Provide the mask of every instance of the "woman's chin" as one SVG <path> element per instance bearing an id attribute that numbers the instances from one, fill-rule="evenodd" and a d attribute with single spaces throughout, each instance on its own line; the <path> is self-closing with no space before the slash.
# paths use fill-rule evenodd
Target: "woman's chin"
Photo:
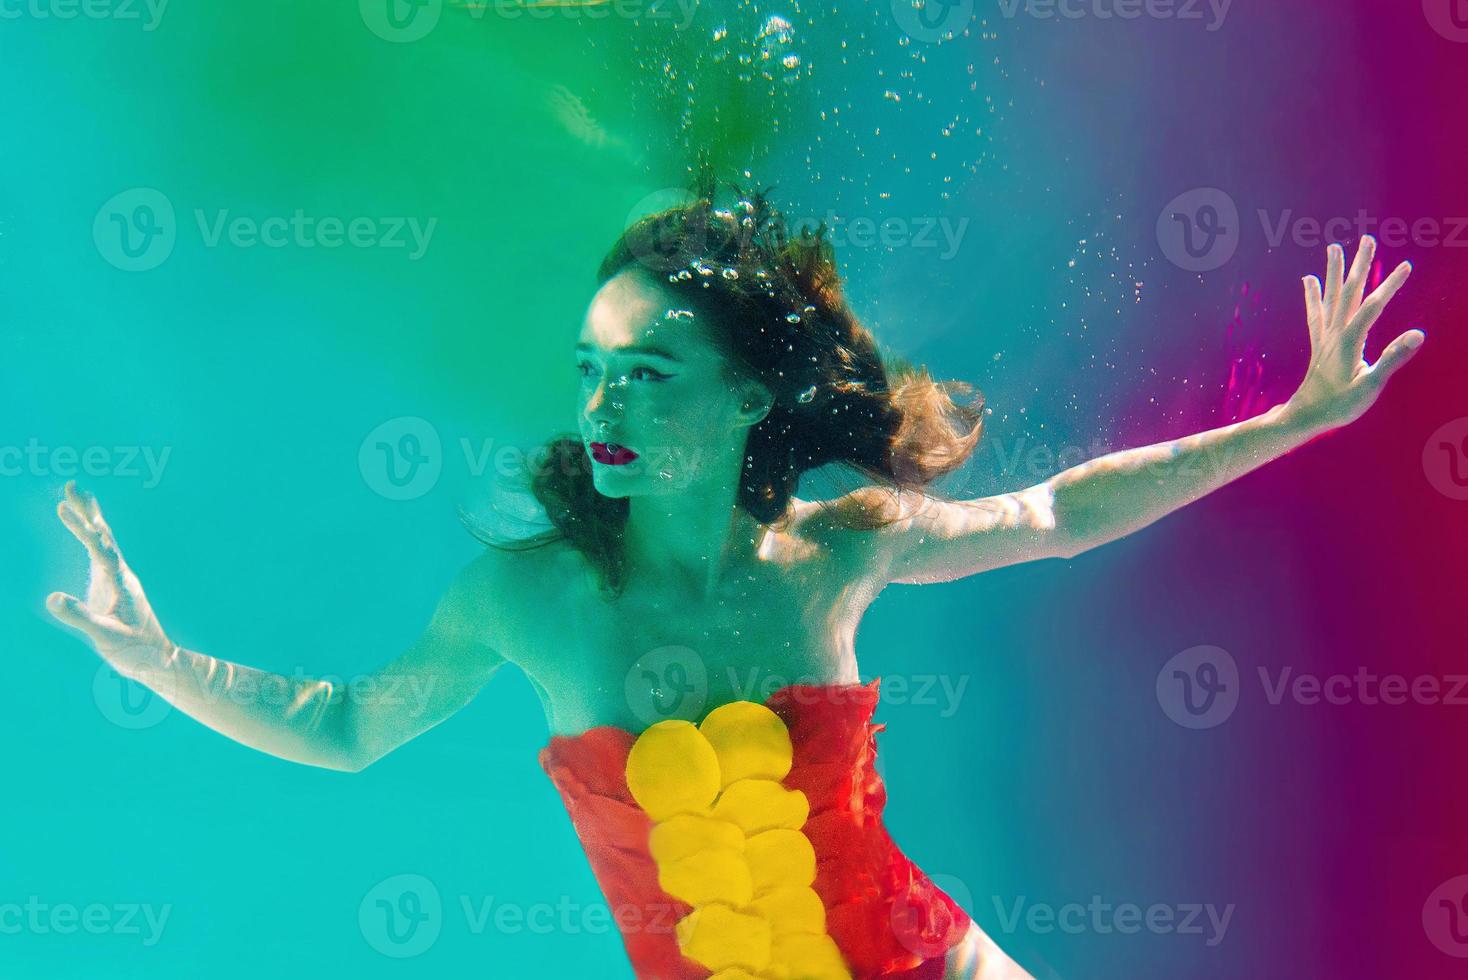
<path id="1" fill-rule="evenodd" d="M 607 497 L 631 497 L 682 492 L 686 485 L 677 475 L 669 474 L 666 478 L 653 475 L 641 467 L 641 459 L 617 467 L 594 462 L 593 483 L 598 492 Z"/>
<path id="2" fill-rule="evenodd" d="M 613 466 L 593 462 L 593 483 L 598 492 L 607 497 L 626 497 L 644 494 L 649 491 L 645 474 L 635 468 L 637 461 L 619 466 Z"/>

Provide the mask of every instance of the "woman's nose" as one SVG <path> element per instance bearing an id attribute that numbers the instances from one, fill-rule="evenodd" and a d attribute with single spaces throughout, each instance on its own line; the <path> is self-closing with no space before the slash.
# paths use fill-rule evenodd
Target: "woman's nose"
<path id="1" fill-rule="evenodd" d="M 594 390 L 585 407 L 585 416 L 593 427 L 608 425 L 614 422 L 623 409 L 621 390 L 623 379 L 614 378 L 609 381 L 604 378 Z"/>

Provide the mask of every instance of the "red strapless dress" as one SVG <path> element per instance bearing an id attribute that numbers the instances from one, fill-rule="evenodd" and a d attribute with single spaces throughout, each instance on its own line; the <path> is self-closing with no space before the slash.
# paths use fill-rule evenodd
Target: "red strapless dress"
<path id="1" fill-rule="evenodd" d="M 809 805 L 808 818 L 798 827 L 815 853 L 815 874 L 810 886 L 825 909 L 824 927 L 852 978 L 941 980 L 948 950 L 965 936 L 970 917 L 899 851 L 884 828 L 885 787 L 875 769 L 875 734 L 885 726 L 869 723 L 879 698 L 879 681 L 868 684 L 792 685 L 779 690 L 763 704 L 784 722 L 791 750 L 790 769 L 778 785 L 803 793 Z M 540 762 L 560 793 L 620 931 L 638 980 L 698 980 L 726 976 L 796 976 L 774 964 L 714 970 L 686 954 L 674 927 L 696 907 L 663 891 L 649 841 L 655 822 L 639 804 L 628 784 L 628 760 L 638 736 L 623 729 L 604 725 L 574 736 L 554 736 L 540 754 Z"/>

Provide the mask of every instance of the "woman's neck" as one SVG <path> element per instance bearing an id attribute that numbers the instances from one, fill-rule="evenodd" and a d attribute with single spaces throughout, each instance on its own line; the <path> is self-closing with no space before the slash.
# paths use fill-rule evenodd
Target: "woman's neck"
<path id="1" fill-rule="evenodd" d="M 631 498 L 623 537 L 628 578 L 652 582 L 700 599 L 714 597 L 731 578 L 756 560 L 768 529 L 735 503 L 734 487 L 717 492 L 691 490 L 675 494 L 638 496 Z"/>

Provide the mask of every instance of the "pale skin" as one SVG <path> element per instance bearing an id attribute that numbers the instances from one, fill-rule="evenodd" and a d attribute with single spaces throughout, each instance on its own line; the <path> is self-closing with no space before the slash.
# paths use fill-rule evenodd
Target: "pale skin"
<path id="1" fill-rule="evenodd" d="M 1365 237 L 1348 272 L 1340 245 L 1328 249 L 1326 281 L 1304 277 L 1311 358 L 1305 376 L 1289 400 L 1243 422 L 1091 459 L 1025 489 L 972 500 L 944 501 L 860 489 L 842 497 L 831 511 L 795 499 L 788 524 L 778 529 L 760 524 L 734 502 L 746 434 L 768 412 L 770 395 L 759 382 L 727 379 L 723 359 L 695 320 L 664 317 L 679 304 L 642 270 L 625 271 L 603 285 L 590 302 L 578 340 L 577 369 L 582 375 L 577 420 L 584 444 L 600 440 L 630 447 L 641 456 L 629 466 L 592 465 L 598 492 L 628 499 L 626 590 L 616 602 L 604 602 L 581 555 L 563 544 L 519 553 L 489 549 L 458 571 L 417 642 L 359 687 L 279 675 L 178 647 L 162 628 L 93 495 L 68 481 L 56 513 L 90 553 L 86 599 L 54 591 L 46 608 L 121 673 L 141 681 L 189 716 L 241 743 L 289 761 L 348 772 L 359 771 L 463 708 L 506 662 L 520 667 L 540 694 L 551 733 L 573 735 L 600 724 L 640 731 L 647 721 L 628 697 L 628 673 L 645 653 L 670 646 L 688 648 L 707 671 L 705 711 L 731 700 L 757 700 L 786 683 L 851 683 L 860 680 L 853 640 L 863 612 L 888 583 L 942 583 L 1025 561 L 1073 557 L 1137 531 L 1307 441 L 1364 415 L 1425 338 L 1419 329 L 1396 336 L 1373 365 L 1362 359 L 1367 333 L 1411 273 L 1405 262 L 1365 297 L 1376 242 Z M 950 958 L 951 975 L 1004 977 L 999 953 L 976 931 Z M 857 530 L 843 516 L 878 507 L 899 519 L 877 530 Z M 420 698 L 372 697 L 404 677 L 417 679 Z M 272 692 L 268 697 L 223 696 L 241 689 Z M 987 973 L 972 963 L 988 956 Z"/>

